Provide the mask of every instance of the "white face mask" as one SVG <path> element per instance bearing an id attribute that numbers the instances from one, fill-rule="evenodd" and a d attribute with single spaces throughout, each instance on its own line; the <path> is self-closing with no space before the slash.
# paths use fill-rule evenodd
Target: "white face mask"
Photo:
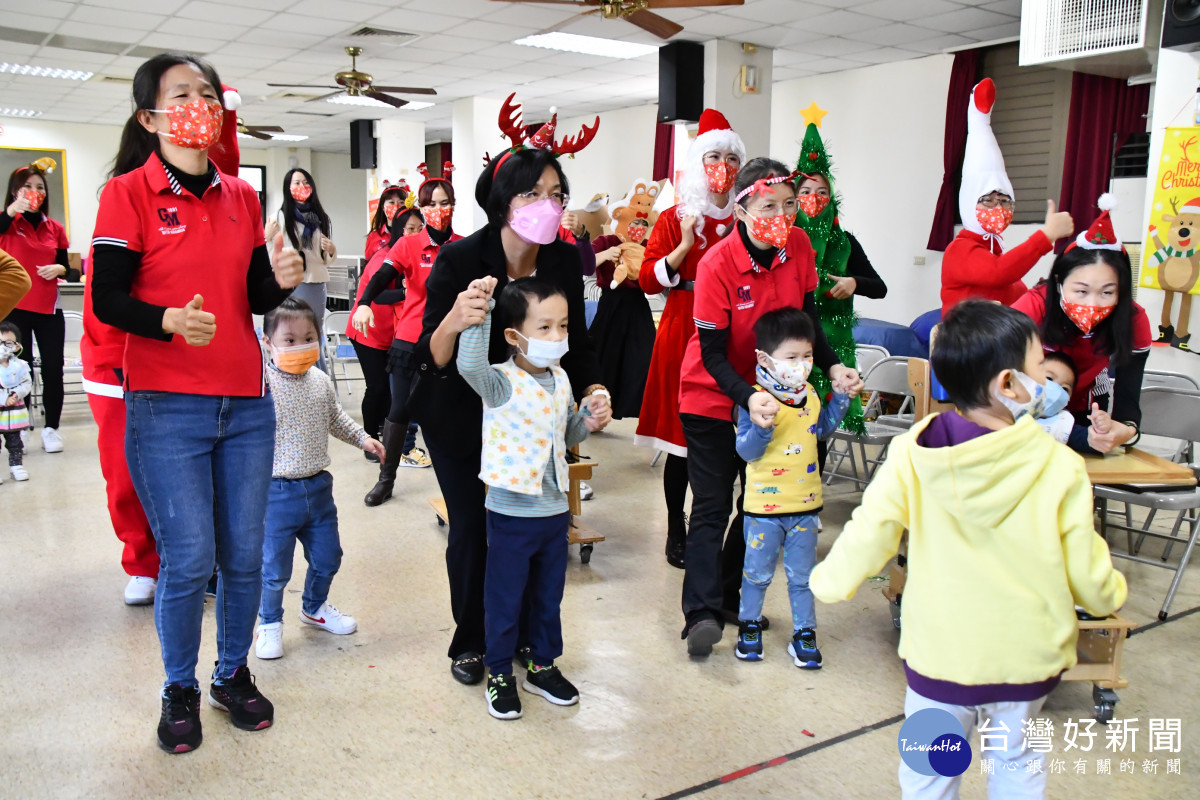
<path id="1" fill-rule="evenodd" d="M 530 339 L 514 329 L 515 334 L 526 341 L 526 348 L 521 352 L 530 363 L 539 368 L 547 368 L 558 364 L 568 351 L 568 342 L 566 338 L 556 341 L 537 339 Z"/>
<path id="2" fill-rule="evenodd" d="M 755 351 L 766 358 L 770 365 L 768 369 L 772 377 L 789 388 L 798 389 L 805 387 L 814 363 L 812 358 L 790 361 L 777 360 L 762 351 Z"/>
<path id="3" fill-rule="evenodd" d="M 1024 403 L 1015 400 L 1004 396 L 997 391 L 993 395 L 1011 412 L 1015 423 L 1027 413 L 1036 419 L 1043 416 L 1046 402 L 1046 391 L 1044 386 L 1038 383 L 1029 376 L 1018 370 L 1012 370 L 1014 374 L 1030 396 L 1030 400 Z"/>

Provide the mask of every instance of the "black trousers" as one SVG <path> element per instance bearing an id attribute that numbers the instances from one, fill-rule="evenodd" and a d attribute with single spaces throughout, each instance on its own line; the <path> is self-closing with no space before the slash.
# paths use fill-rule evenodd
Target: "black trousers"
<path id="1" fill-rule="evenodd" d="M 389 366 L 391 386 L 391 402 L 386 416 L 390 422 L 407 426 L 411 419 L 410 402 L 416 376 L 416 371 L 413 361 L 412 346 L 402 347 L 393 344 L 389 358 Z"/>
<path id="2" fill-rule="evenodd" d="M 383 422 L 391 405 L 390 379 L 387 371 L 388 351 L 375 348 L 352 340 L 353 347 L 358 358 L 366 383 L 361 406 L 363 427 L 372 438 L 379 438 Z"/>
<path id="3" fill-rule="evenodd" d="M 473 435 L 466 439 L 447 425 L 447 420 L 421 420 L 424 438 L 448 513 L 446 560 L 452 614 L 456 627 L 447 653 L 452 659 L 468 652 L 485 653 L 484 596 L 487 554 L 487 539 L 484 484 L 479 479 L 481 445 L 479 435 Z M 482 409 L 469 419 L 457 419 L 463 430 L 482 430 Z"/>
<path id="4" fill-rule="evenodd" d="M 21 332 L 22 351 L 21 356 L 32 368 L 34 336 L 36 337 L 41 365 L 40 375 L 46 428 L 59 428 L 64 397 L 64 357 L 65 323 L 63 312 L 57 309 L 53 314 L 43 314 L 15 308 L 6 319 L 18 326 Z"/>
<path id="5" fill-rule="evenodd" d="M 731 421 L 682 413 L 681 420 L 688 447 L 688 476 L 693 495 L 687 538 L 682 603 L 687 628 L 702 618 L 709 617 L 724 625 L 723 611 L 738 612 L 745 551 L 742 510 L 745 488 L 745 464 L 737 455 L 735 446 L 736 430 Z M 734 508 L 732 493 L 733 483 L 740 477 L 743 489 L 736 503 L 736 515 L 730 524 L 730 515 Z"/>

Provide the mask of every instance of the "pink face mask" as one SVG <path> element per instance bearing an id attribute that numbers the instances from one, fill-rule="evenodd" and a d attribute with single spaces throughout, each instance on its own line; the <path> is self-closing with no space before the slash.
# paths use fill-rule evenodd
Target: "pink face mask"
<path id="1" fill-rule="evenodd" d="M 512 208 L 509 225 L 518 236 L 529 243 L 538 244 L 550 244 L 557 236 L 564 208 L 556 201 L 548 197 L 528 205 L 518 208 Z"/>

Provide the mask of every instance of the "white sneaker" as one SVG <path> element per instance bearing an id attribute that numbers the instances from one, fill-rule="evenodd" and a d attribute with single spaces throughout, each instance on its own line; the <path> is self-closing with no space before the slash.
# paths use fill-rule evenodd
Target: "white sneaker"
<path id="1" fill-rule="evenodd" d="M 10 466 L 10 473 L 14 480 L 21 482 L 29 480 L 29 475 L 26 469 L 21 465 Z"/>
<path id="2" fill-rule="evenodd" d="M 47 427 L 43 429 L 41 436 L 44 450 L 48 453 L 55 453 L 62 452 L 64 447 L 63 439 L 56 429 Z"/>
<path id="3" fill-rule="evenodd" d="M 581 501 L 587 501 L 592 499 L 594 495 L 594 491 L 588 483 L 581 481 L 580 484 L 580 497 Z"/>
<path id="4" fill-rule="evenodd" d="M 124 601 L 126 605 L 137 606 L 153 604 L 155 596 L 157 582 L 155 578 L 140 576 L 132 576 L 126 586 L 124 592 Z"/>
<path id="5" fill-rule="evenodd" d="M 315 615 L 310 615 L 301 610 L 301 618 L 303 622 L 318 627 L 335 634 L 342 635 L 354 633 L 357 629 L 357 623 L 354 618 L 341 612 L 326 601 L 320 608 Z"/>
<path id="6" fill-rule="evenodd" d="M 283 622 L 262 624 L 257 627 L 255 641 L 255 652 L 258 659 L 268 660 L 281 658 L 283 654 L 282 637 Z"/>

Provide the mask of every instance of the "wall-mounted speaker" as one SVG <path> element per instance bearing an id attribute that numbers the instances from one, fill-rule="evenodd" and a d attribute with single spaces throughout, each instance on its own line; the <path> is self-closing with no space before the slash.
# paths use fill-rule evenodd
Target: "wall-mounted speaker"
<path id="1" fill-rule="evenodd" d="M 351 142 L 351 166 L 355 169 L 374 169 L 377 165 L 376 141 L 373 135 L 373 120 L 354 120 L 350 122 Z"/>
<path id="2" fill-rule="evenodd" d="M 695 42 L 681 41 L 667 44 L 659 48 L 659 89 L 658 122 L 663 123 L 679 121 L 684 122 L 698 122 L 703 109 L 704 79 L 704 44 Z"/>
<path id="3" fill-rule="evenodd" d="M 1200 0 L 1166 0 L 1164 15 L 1162 46 L 1193 50 L 1200 46 Z"/>

